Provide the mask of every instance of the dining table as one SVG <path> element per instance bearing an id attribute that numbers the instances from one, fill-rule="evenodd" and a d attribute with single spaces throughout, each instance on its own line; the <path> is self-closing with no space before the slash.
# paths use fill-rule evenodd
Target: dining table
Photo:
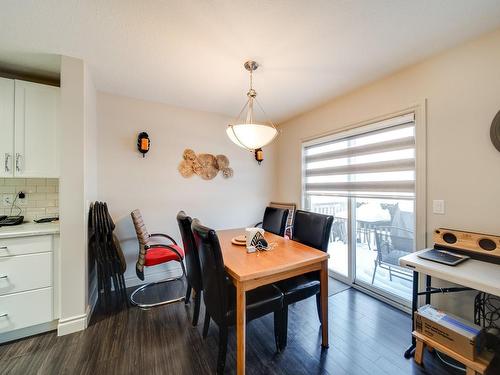
<path id="1" fill-rule="evenodd" d="M 218 230 L 217 233 L 219 240 L 226 272 L 236 289 L 236 327 L 237 349 L 237 375 L 245 375 L 246 315 L 246 292 L 264 285 L 271 284 L 286 279 L 318 270 L 320 274 L 320 289 L 322 322 L 321 326 L 322 334 L 322 347 L 329 348 L 328 331 L 328 254 L 324 252 L 301 243 L 266 231 L 264 237 L 272 249 L 271 250 L 248 253 L 245 246 L 233 244 L 232 239 L 245 234 L 245 228 L 240 229 Z"/>

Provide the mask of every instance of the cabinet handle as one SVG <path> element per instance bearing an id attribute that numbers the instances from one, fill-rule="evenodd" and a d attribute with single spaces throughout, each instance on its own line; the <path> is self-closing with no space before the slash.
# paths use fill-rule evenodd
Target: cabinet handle
<path id="1" fill-rule="evenodd" d="M 17 172 L 21 172 L 21 164 L 20 159 L 21 161 L 22 155 L 20 153 L 16 153 L 16 162 L 15 160 L 16 166 L 16 170 Z"/>
<path id="2" fill-rule="evenodd" d="M 8 275 L 2 275 L 1 277 L 0 275 L 0 279 L 7 279 L 8 277 Z"/>
<path id="3" fill-rule="evenodd" d="M 8 315 L 8 313 L 2 313 L 4 314 L 0 314 L 0 318 L 3 317 L 7 317 Z"/>
<path id="4" fill-rule="evenodd" d="M 11 154 L 7 153 L 5 153 L 5 172 L 10 172 L 9 163 L 9 159 L 11 156 Z"/>
<path id="5" fill-rule="evenodd" d="M 7 250 L 9 248 L 6 246 L 0 246 L 0 250 L 1 249 Z"/>

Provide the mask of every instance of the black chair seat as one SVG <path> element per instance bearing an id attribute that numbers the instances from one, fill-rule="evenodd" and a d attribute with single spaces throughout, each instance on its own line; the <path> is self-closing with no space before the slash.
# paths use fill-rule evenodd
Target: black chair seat
<path id="1" fill-rule="evenodd" d="M 307 276 L 298 276 L 292 278 L 281 281 L 276 284 L 279 290 L 283 293 L 284 297 L 284 304 L 289 305 L 302 300 L 313 296 L 320 292 L 320 281 L 315 279 L 308 278 Z"/>
<path id="2" fill-rule="evenodd" d="M 283 294 L 275 285 L 266 285 L 246 292 L 246 321 L 248 322 L 252 320 L 263 316 L 278 310 L 282 308 L 283 304 Z M 236 290 L 233 284 L 228 286 L 228 308 L 227 317 L 229 325 L 233 325 L 235 321 L 236 311 Z"/>

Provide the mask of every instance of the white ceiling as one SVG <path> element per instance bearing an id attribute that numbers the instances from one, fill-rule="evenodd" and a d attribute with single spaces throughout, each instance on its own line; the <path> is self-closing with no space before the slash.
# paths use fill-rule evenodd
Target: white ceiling
<path id="1" fill-rule="evenodd" d="M 82 58 L 87 62 L 99 90 L 191 108 L 222 113 L 235 116 L 244 102 L 248 83 L 247 74 L 241 64 L 250 57 L 262 64 L 255 75 L 255 86 L 262 104 L 272 118 L 282 120 L 322 103 L 333 97 L 471 38 L 500 27 L 500 1 L 496 0 L 302 0 L 245 0 L 148 0 L 80 0 L 8 1 L 2 0 L 0 16 L 0 61 L 29 63 L 15 56 L 31 56 L 35 67 L 57 71 L 58 65 L 47 60 L 35 61 L 34 53 L 54 53 Z"/>

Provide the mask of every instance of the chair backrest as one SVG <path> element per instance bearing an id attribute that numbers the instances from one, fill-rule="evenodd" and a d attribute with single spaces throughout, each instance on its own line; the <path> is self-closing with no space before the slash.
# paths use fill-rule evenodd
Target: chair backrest
<path id="1" fill-rule="evenodd" d="M 333 216 L 315 213 L 299 210 L 297 210 L 295 215 L 292 239 L 312 247 L 326 252 L 328 248 L 330 234 L 333 221 Z"/>
<path id="2" fill-rule="evenodd" d="M 210 316 L 218 325 L 225 319 L 225 315 L 228 309 L 227 280 L 225 272 L 223 259 L 219 241 L 216 233 L 213 229 L 203 226 L 197 219 L 193 219 L 191 227 L 195 241 L 199 256 L 201 269 L 203 288 L 203 297 L 206 308 Z"/>
<path id="3" fill-rule="evenodd" d="M 286 224 L 285 235 L 289 236 L 291 239 L 292 235 L 292 229 L 294 220 L 294 216 L 296 211 L 296 205 L 297 204 L 293 203 L 292 203 L 270 202 L 269 206 L 272 207 L 286 209 L 289 211 L 287 220 Z"/>
<path id="4" fill-rule="evenodd" d="M 150 235 L 145 226 L 140 210 L 137 209 L 133 211 L 132 210 L 131 215 L 134 226 L 139 244 L 139 250 L 138 259 L 136 263 L 136 273 L 139 279 L 144 280 L 144 275 L 145 253 L 146 255 L 145 245 L 149 242 Z"/>
<path id="5" fill-rule="evenodd" d="M 139 209 L 137 209 L 131 212 L 131 214 L 132 220 L 134 225 L 138 240 L 141 245 L 146 245 L 149 240 L 150 236 L 149 232 L 147 230 L 143 220 L 142 215 Z"/>
<path id="6" fill-rule="evenodd" d="M 282 237 L 284 234 L 289 211 L 286 209 L 271 207 L 266 207 L 264 215 L 262 224 L 262 228 L 266 231 L 273 233 Z"/>
<path id="7" fill-rule="evenodd" d="M 197 249 L 195 243 L 194 237 L 191 228 L 192 218 L 186 215 L 184 211 L 180 211 L 176 217 L 183 242 L 183 246 L 185 255 L 187 276 L 188 281 L 191 287 L 195 289 L 198 294 L 202 289 L 202 285 L 200 263 Z"/>
<path id="8" fill-rule="evenodd" d="M 375 240 L 379 256 L 382 261 L 392 260 L 392 257 L 388 257 L 390 252 L 395 251 L 399 253 L 411 253 L 414 249 L 414 239 L 413 232 L 407 229 L 391 226 L 377 226 L 374 231 L 375 233 Z"/>

